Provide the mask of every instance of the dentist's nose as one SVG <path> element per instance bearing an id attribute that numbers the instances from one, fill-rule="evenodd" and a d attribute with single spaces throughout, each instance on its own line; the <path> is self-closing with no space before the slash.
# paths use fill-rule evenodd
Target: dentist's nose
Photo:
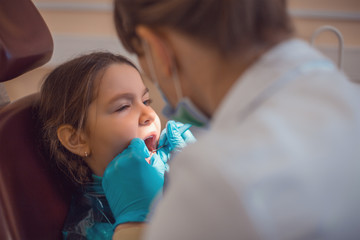
<path id="1" fill-rule="evenodd" d="M 139 120 L 139 125 L 141 126 L 145 126 L 149 125 L 153 122 L 155 118 L 155 114 L 154 110 L 151 107 L 147 106 L 142 106 L 141 113 Z"/>

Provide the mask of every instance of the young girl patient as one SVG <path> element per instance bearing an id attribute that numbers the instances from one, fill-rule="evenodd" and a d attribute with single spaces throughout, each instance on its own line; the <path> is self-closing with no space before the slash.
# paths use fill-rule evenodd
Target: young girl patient
<path id="1" fill-rule="evenodd" d="M 101 178 L 108 164 L 129 145 L 132 139 L 137 138 L 143 139 L 150 152 L 156 149 L 160 138 L 161 127 L 159 117 L 150 106 L 151 100 L 148 89 L 144 85 L 136 66 L 122 56 L 104 52 L 98 52 L 78 57 L 61 65 L 51 72 L 42 85 L 39 109 L 39 114 L 43 124 L 44 142 L 57 166 L 70 178 L 78 190 L 73 199 L 63 231 L 65 239 L 111 239 L 113 230 L 111 225 L 114 220 L 101 186 Z M 148 159 L 149 164 L 155 164 L 161 168 L 167 168 L 167 160 L 173 147 L 165 155 L 162 151 L 161 163 L 154 163 Z M 179 123 L 169 122 L 167 128 L 161 135 L 163 140 L 169 128 L 177 129 Z"/>

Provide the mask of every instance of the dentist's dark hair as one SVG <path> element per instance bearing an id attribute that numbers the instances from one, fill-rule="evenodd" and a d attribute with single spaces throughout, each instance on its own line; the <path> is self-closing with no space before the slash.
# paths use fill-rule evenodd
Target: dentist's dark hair
<path id="1" fill-rule="evenodd" d="M 101 79 L 104 72 L 111 64 L 117 63 L 129 65 L 137 69 L 135 65 L 122 56 L 113 54 L 108 52 L 96 52 L 91 54 L 83 55 L 64 63 L 54 69 L 45 79 L 41 87 L 39 105 L 39 116 L 42 123 L 43 137 L 44 148 L 48 151 L 51 158 L 56 164 L 75 185 L 87 183 L 92 180 L 91 174 L 92 172 L 82 157 L 72 153 L 65 148 L 58 139 L 57 130 L 61 125 L 68 124 L 72 126 L 76 131 L 84 131 L 86 126 L 87 112 L 88 108 L 91 103 L 97 96 L 97 84 L 95 84 L 95 79 Z"/>
<path id="2" fill-rule="evenodd" d="M 161 33 L 161 28 L 169 28 L 201 42 L 216 50 L 224 56 L 230 56 L 234 54 L 240 54 L 248 50 L 250 46 L 255 46 L 259 48 L 266 48 L 279 42 L 284 38 L 292 34 L 292 25 L 287 13 L 285 0 L 115 0 L 114 9 L 114 18 L 117 32 L 120 39 L 125 48 L 131 52 L 139 55 L 143 55 L 140 38 L 136 33 L 136 26 L 143 25 Z"/>

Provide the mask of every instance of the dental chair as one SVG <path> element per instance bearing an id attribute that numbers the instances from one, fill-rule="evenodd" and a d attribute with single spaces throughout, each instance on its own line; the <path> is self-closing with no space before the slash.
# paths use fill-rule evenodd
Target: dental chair
<path id="1" fill-rule="evenodd" d="M 61 231 L 69 208 L 72 192 L 70 185 L 56 168 L 50 164 L 47 154 L 42 148 L 39 140 L 41 133 L 37 116 L 37 104 L 38 94 L 36 93 L 10 103 L 0 108 L 0 240 L 57 239 L 62 239 Z M 46 63 L 51 57 L 53 50 L 53 42 L 48 28 L 31 0 L 0 0 L 0 83 L 9 80 Z"/>

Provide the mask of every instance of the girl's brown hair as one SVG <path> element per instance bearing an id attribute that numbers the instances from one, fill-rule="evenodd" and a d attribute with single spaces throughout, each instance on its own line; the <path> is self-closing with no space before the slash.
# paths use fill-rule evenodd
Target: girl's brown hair
<path id="1" fill-rule="evenodd" d="M 39 114 L 42 124 L 44 144 L 50 155 L 52 160 L 54 160 L 59 168 L 76 184 L 82 184 L 92 180 L 91 171 L 81 156 L 74 154 L 69 151 L 62 145 L 57 136 L 57 129 L 64 124 L 69 124 L 77 131 L 84 130 L 87 117 L 87 110 L 90 104 L 96 97 L 95 88 L 95 79 L 100 78 L 108 66 L 115 63 L 123 64 L 127 64 L 137 69 L 135 65 L 122 56 L 113 54 L 106 52 L 96 52 L 78 57 L 63 64 L 54 69 L 47 77 L 43 83 L 40 91 Z"/>
<path id="2" fill-rule="evenodd" d="M 233 54 L 238 54 L 252 46 L 258 46 L 271 45 L 278 42 L 280 36 L 292 34 L 292 27 L 286 9 L 286 0 L 115 0 L 114 17 L 116 27 L 118 35 L 126 49 L 141 56 L 142 52 L 141 41 L 134 29 L 139 25 L 144 25 L 156 30 L 164 27 L 168 27 L 194 38 L 218 50 L 220 54 L 227 56 Z"/>

